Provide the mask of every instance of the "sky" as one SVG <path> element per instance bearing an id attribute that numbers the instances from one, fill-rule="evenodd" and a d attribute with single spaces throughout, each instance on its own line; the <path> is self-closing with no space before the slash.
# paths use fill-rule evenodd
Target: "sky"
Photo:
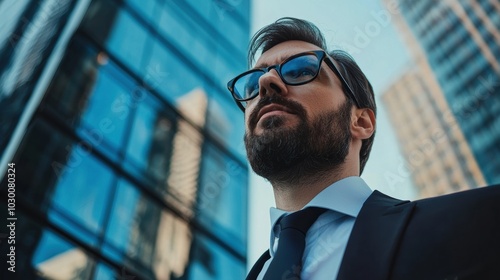
<path id="1" fill-rule="evenodd" d="M 282 17 L 289 16 L 307 20 L 317 25 L 324 34 L 329 48 L 334 49 L 342 49 L 350 53 L 371 82 L 375 92 L 377 107 L 377 131 L 370 158 L 361 177 L 365 180 L 372 189 L 376 189 L 391 196 L 401 199 L 416 199 L 417 193 L 409 175 L 402 167 L 405 162 L 398 145 L 394 130 L 380 98 L 381 94 L 406 69 L 412 66 L 412 61 L 409 53 L 400 35 L 393 24 L 395 17 L 399 15 L 397 8 L 384 6 L 381 0 L 373 0 L 369 1 L 361 0 L 313 0 L 309 1 L 297 0 L 253 0 L 251 30 L 252 35 L 262 27 L 271 23 Z M 267 181 L 252 173 L 250 178 L 249 241 L 249 250 L 248 261 L 251 266 L 267 248 L 268 250 L 270 225 L 269 208 L 275 205 L 271 186 Z"/>

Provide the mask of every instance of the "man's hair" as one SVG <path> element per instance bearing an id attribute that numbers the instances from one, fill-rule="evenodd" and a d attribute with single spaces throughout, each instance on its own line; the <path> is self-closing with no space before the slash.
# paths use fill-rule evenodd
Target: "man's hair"
<path id="1" fill-rule="evenodd" d="M 361 107 L 371 109 L 376 115 L 376 106 L 373 89 L 367 78 L 352 57 L 346 51 L 338 50 L 328 51 L 326 45 L 325 39 L 321 31 L 315 25 L 308 21 L 289 17 L 284 17 L 269 25 L 259 30 L 251 39 L 248 54 L 248 64 L 252 65 L 259 49 L 263 53 L 275 46 L 283 42 L 295 40 L 307 42 L 317 46 L 326 51 L 336 61 L 340 68 L 339 71 L 350 86 L 359 101 Z M 373 134 L 370 138 L 362 140 L 362 145 L 360 151 L 360 176 L 363 171 L 370 154 L 375 135 L 375 130 Z M 355 103 L 348 97 L 348 102 Z M 344 91 L 349 90 L 343 86 Z"/>

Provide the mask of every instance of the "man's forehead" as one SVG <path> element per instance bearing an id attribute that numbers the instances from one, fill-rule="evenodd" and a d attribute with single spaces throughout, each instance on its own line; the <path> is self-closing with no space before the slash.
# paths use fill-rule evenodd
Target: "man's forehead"
<path id="1" fill-rule="evenodd" d="M 301 41 L 287 41 L 277 45 L 262 53 L 258 60 L 256 62 L 253 68 L 259 68 L 266 67 L 280 63 L 292 56 L 299 53 L 316 50 L 322 49 L 313 44 L 307 42 Z"/>
<path id="2" fill-rule="evenodd" d="M 287 54 L 283 53 L 276 56 L 271 60 L 269 57 L 265 57 L 264 54 L 259 58 L 254 66 L 254 68 L 260 68 L 267 67 L 273 65 L 278 64 L 284 61 L 289 58 L 289 57 L 298 53 L 301 53 L 299 52 L 294 52 L 296 53 L 291 53 Z"/>

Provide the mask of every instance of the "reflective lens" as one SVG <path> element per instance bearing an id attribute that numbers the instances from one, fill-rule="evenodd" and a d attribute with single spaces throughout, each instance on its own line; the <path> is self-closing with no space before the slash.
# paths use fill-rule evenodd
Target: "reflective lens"
<path id="1" fill-rule="evenodd" d="M 288 85 L 299 85 L 307 83 L 315 79 L 318 74 L 322 61 L 325 55 L 324 51 L 313 51 L 299 54 L 291 57 L 280 65 L 274 65 L 266 68 L 254 69 L 246 72 L 236 77 L 228 83 L 228 87 L 237 101 L 247 101 L 257 96 L 259 92 L 259 78 L 272 69 L 276 70 L 284 83 Z"/>
<path id="2" fill-rule="evenodd" d="M 313 55 L 307 55 L 298 57 L 288 61 L 281 66 L 281 76 L 285 83 L 292 85 L 301 84 L 308 82 L 312 80 L 317 76 L 320 64 L 318 58 Z"/>
<path id="3" fill-rule="evenodd" d="M 238 98 L 243 99 L 248 99 L 253 97 L 257 95 L 259 90 L 259 79 L 265 72 L 261 70 L 254 70 L 256 71 L 248 72 L 239 78 L 235 82 L 234 87 L 234 91 L 238 96 Z"/>

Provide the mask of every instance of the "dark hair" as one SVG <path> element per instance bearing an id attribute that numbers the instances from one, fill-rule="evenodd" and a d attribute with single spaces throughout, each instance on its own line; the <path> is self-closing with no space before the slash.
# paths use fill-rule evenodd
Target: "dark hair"
<path id="1" fill-rule="evenodd" d="M 347 52 L 340 50 L 328 51 L 323 34 L 315 25 L 308 21 L 289 17 L 284 17 L 269 25 L 259 30 L 251 39 L 248 54 L 248 62 L 251 66 L 259 50 L 263 53 L 275 46 L 286 41 L 297 40 L 307 42 L 313 44 L 326 51 L 337 63 L 340 67 L 339 71 L 346 80 L 349 85 L 358 99 L 361 107 L 371 109 L 376 115 L 376 106 L 373 89 L 370 83 L 355 61 Z M 362 145 L 360 151 L 360 174 L 362 173 L 370 154 L 374 139 L 375 131 L 370 138 L 362 140 Z M 349 89 L 343 88 L 344 92 Z M 353 104 L 352 100 L 348 99 Z"/>

